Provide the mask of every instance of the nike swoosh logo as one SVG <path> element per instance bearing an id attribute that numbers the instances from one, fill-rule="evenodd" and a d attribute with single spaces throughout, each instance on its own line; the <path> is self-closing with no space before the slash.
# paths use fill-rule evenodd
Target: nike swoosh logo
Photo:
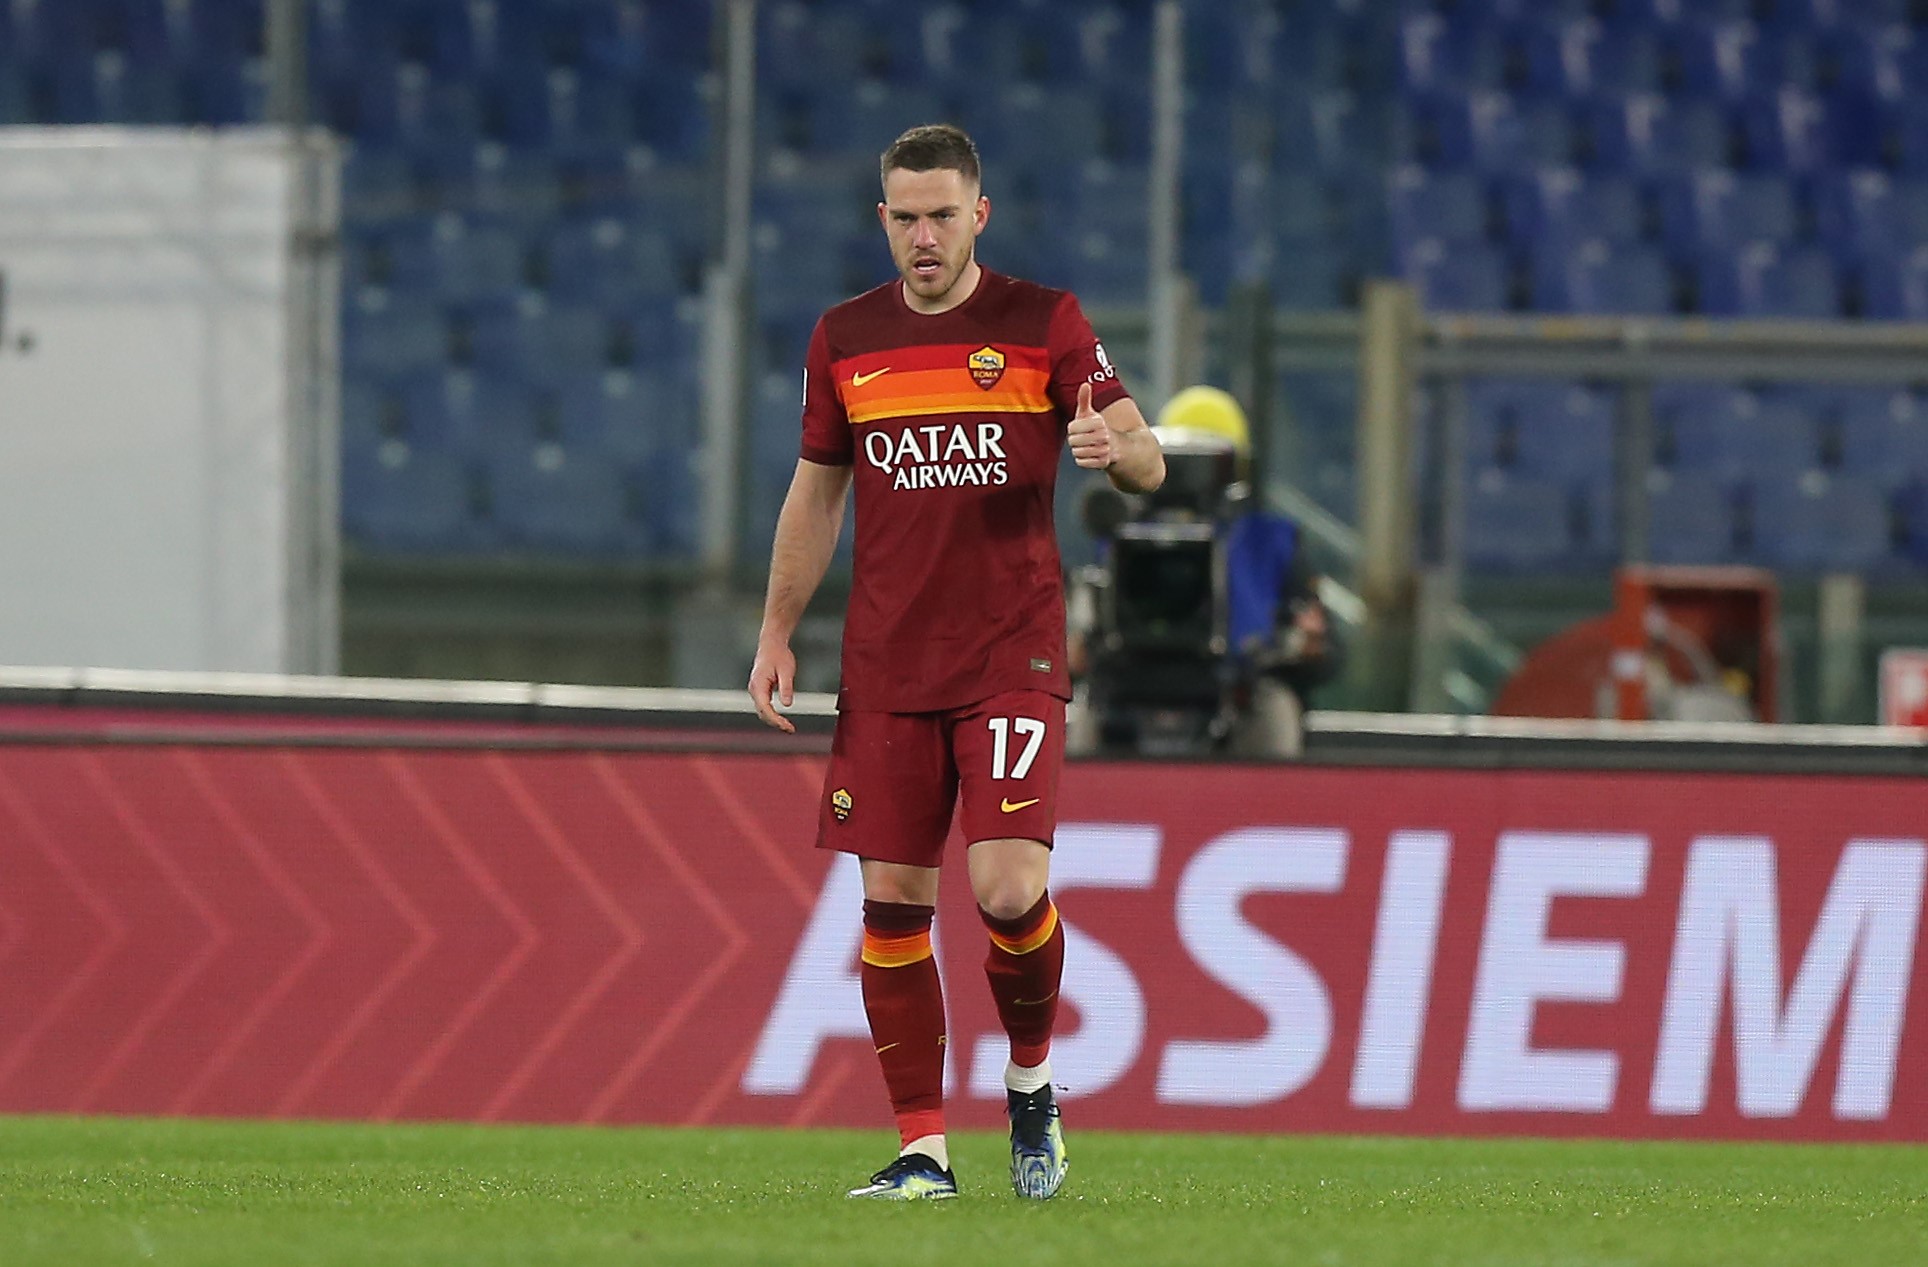
<path id="1" fill-rule="evenodd" d="M 1013 802 L 1006 798 L 1001 801 L 1001 810 L 1005 813 L 1010 813 L 1018 811 L 1038 803 L 1041 798 L 1034 798 L 1020 802 Z"/>
<path id="2" fill-rule="evenodd" d="M 895 1042 L 876 1048 L 876 1053 L 880 1055 L 900 1045 L 900 1043 Z"/>
<path id="3" fill-rule="evenodd" d="M 852 386 L 859 387 L 886 373 L 890 372 L 891 367 L 885 367 L 866 374 L 853 374 Z"/>

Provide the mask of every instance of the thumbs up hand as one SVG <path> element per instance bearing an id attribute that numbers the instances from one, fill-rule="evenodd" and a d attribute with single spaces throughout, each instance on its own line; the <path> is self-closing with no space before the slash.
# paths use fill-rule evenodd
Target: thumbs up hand
<path id="1" fill-rule="evenodd" d="M 1077 410 L 1067 429 L 1068 442 L 1076 464 L 1085 469 L 1104 470 L 1117 458 L 1117 452 L 1110 427 L 1092 405 L 1092 386 L 1087 381 L 1079 390 Z"/>

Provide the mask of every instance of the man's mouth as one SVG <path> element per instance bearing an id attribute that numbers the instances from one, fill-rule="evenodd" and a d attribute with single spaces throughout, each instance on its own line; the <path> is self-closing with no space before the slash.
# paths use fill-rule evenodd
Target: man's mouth
<path id="1" fill-rule="evenodd" d="M 924 256 L 913 260 L 912 271 L 921 278 L 934 278 L 941 271 L 942 261 L 936 257 Z"/>

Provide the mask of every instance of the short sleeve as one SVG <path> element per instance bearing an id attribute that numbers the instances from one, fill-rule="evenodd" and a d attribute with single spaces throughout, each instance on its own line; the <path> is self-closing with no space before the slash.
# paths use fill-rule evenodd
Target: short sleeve
<path id="1" fill-rule="evenodd" d="M 1093 407 L 1100 410 L 1130 395 L 1120 381 L 1118 373 L 1074 296 L 1066 293 L 1053 313 L 1048 330 L 1049 355 L 1051 362 L 1050 396 L 1058 409 L 1067 418 L 1075 413 L 1079 388 L 1088 381 L 1093 389 Z"/>
<path id="2" fill-rule="evenodd" d="M 801 458 L 822 465 L 850 465 L 854 457 L 850 425 L 834 377 L 824 323 L 820 318 L 811 336 L 804 370 Z"/>

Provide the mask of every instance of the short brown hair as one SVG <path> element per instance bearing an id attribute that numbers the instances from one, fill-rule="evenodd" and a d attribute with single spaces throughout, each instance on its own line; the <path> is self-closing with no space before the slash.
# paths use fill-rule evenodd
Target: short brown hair
<path id="1" fill-rule="evenodd" d="M 886 178 L 892 170 L 901 169 L 917 172 L 937 170 L 955 170 L 971 183 L 981 183 L 981 170 L 977 148 L 971 139 L 962 129 L 950 124 L 930 124 L 913 127 L 901 134 L 881 155 L 880 176 Z"/>

